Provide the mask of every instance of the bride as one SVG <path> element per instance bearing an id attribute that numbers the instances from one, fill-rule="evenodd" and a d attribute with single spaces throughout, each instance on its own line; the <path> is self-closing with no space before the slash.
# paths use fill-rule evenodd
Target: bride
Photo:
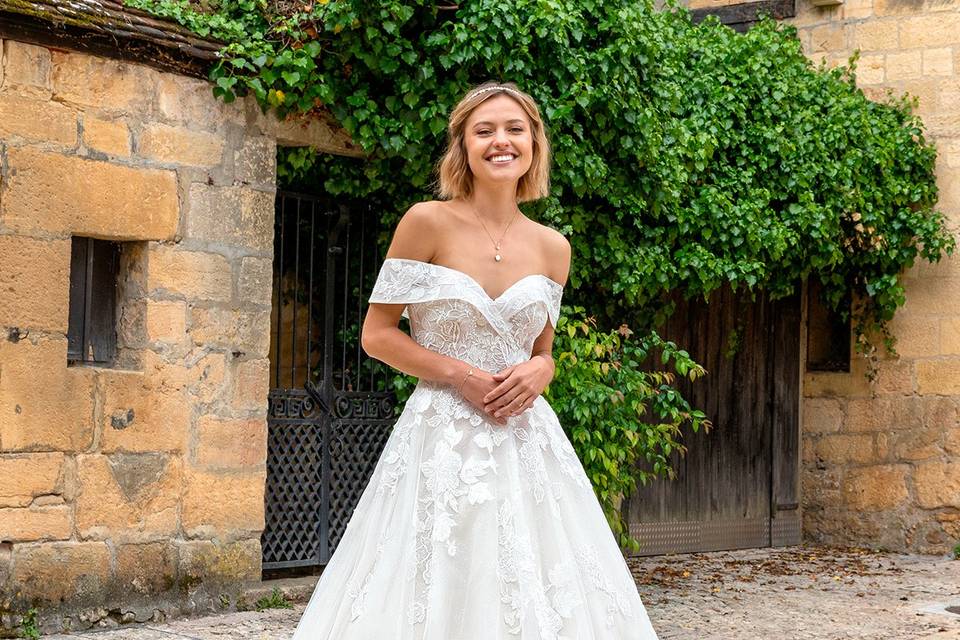
<path id="1" fill-rule="evenodd" d="M 401 413 L 336 550 L 321 577 L 294 634 L 294 640 L 651 640 L 657 639 L 629 571 L 583 469 L 542 391 L 553 377 L 552 342 L 570 262 L 571 246 L 561 234 L 524 216 L 516 204 L 548 195 L 550 148 L 536 102 L 512 83 L 484 83 L 466 94 L 450 115 L 448 148 L 439 166 L 439 200 L 413 205 L 400 220 L 370 296 L 361 342 L 367 354 L 420 379 Z M 411 335 L 397 328 L 401 316 L 409 318 Z"/>

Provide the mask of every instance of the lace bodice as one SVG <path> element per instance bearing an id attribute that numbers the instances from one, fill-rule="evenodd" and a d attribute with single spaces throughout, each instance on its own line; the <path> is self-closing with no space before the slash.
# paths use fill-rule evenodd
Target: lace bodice
<path id="1" fill-rule="evenodd" d="M 530 274 L 515 282 L 496 298 L 491 298 L 476 280 L 464 272 L 440 265 L 404 258 L 386 258 L 382 265 L 369 299 L 373 303 L 406 304 L 402 316 L 409 318 L 412 337 L 420 345 L 443 354 L 460 359 L 492 373 L 530 358 L 534 340 L 539 336 L 548 320 L 555 327 L 558 319 L 563 286 L 543 274 Z"/>

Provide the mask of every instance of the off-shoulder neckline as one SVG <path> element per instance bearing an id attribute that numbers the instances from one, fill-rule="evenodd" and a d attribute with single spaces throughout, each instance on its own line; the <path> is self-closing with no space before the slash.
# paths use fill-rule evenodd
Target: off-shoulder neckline
<path id="1" fill-rule="evenodd" d="M 523 276 L 511 284 L 498 295 L 495 297 L 490 295 L 477 279 L 464 271 L 443 265 L 409 258 L 389 257 L 384 259 L 384 262 L 391 261 L 395 261 L 425 265 L 458 274 L 464 277 L 474 285 L 492 302 L 496 302 L 521 283 L 532 278 L 541 278 L 551 285 L 562 291 L 564 286 L 562 285 L 545 274 L 537 273 L 528 274 Z"/>

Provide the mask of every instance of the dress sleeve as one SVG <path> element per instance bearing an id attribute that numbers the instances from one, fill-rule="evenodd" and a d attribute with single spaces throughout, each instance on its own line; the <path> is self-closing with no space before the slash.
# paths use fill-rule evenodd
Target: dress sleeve
<path id="1" fill-rule="evenodd" d="M 523 308 L 535 302 L 542 305 L 546 312 L 551 325 L 555 329 L 559 319 L 563 287 L 558 283 L 546 277 L 525 279 L 517 284 L 518 289 L 499 305 L 500 315 L 505 318 L 511 318 Z"/>
<path id="2" fill-rule="evenodd" d="M 551 282 L 548 288 L 547 303 L 547 310 L 549 319 L 554 329 L 555 329 L 559 319 L 563 289 L 560 285 Z"/>
<path id="3" fill-rule="evenodd" d="M 431 297 L 431 272 L 427 264 L 414 261 L 387 258 L 383 262 L 367 302 L 373 303 L 406 304 L 425 301 Z M 409 318 L 408 310 L 405 306 L 401 316 Z"/>

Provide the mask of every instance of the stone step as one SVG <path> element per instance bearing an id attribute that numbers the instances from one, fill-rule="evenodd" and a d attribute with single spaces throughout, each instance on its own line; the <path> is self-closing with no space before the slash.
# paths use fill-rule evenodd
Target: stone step
<path id="1" fill-rule="evenodd" d="M 307 601 L 315 589 L 319 576 L 305 576 L 302 577 L 266 580 L 253 584 L 244 590 L 243 598 L 251 606 L 262 598 L 271 596 L 274 589 L 278 589 L 288 601 L 298 603 Z"/>

